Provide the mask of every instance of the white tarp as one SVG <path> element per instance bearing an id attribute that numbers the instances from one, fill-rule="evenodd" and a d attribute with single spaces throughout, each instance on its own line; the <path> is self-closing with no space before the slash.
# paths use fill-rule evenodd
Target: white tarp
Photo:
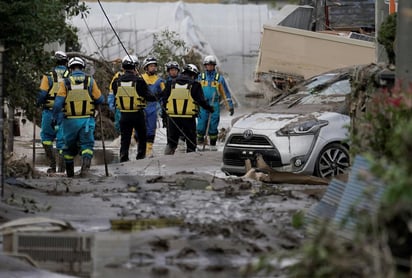
<path id="1" fill-rule="evenodd" d="M 196 47 L 203 55 L 214 54 L 220 57 L 227 55 L 250 55 L 258 52 L 262 27 L 269 17 L 267 5 L 205 4 L 185 3 L 180 2 L 165 2 L 159 3 L 149 2 L 145 3 L 123 2 L 101 2 L 103 8 L 127 50 L 140 56 L 144 56 L 151 50 L 153 42 L 153 34 L 166 29 L 177 32 L 186 43 L 188 47 Z M 107 59 L 122 57 L 125 53 L 104 15 L 98 2 L 85 2 L 90 9 L 90 13 L 85 20 L 77 17 L 70 22 L 79 29 L 79 36 L 84 52 L 90 55 L 94 53 Z"/>

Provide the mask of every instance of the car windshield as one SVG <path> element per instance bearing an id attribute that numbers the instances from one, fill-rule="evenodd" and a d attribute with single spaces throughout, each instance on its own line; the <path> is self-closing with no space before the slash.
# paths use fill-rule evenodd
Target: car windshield
<path id="1" fill-rule="evenodd" d="M 331 80 L 337 76 L 337 74 L 335 73 L 331 73 L 329 74 L 325 74 L 316 76 L 311 78 L 306 81 L 303 82 L 299 87 L 298 92 L 300 92 L 309 91 L 317 86 L 325 83 Z"/>
<path id="2" fill-rule="evenodd" d="M 351 88 L 349 79 L 345 79 L 336 82 L 325 88 L 312 94 L 304 96 L 298 103 L 303 104 L 320 104 L 326 101 L 330 102 L 341 102 L 345 101 L 346 95 L 350 94 Z"/>
<path id="3" fill-rule="evenodd" d="M 339 103 L 345 101 L 345 96 L 351 93 L 351 88 L 350 81 L 348 77 L 346 77 L 343 79 L 332 82 L 328 82 L 333 78 L 337 77 L 335 73 L 334 76 L 328 75 L 324 78 L 320 78 L 310 83 L 310 86 L 305 86 L 305 90 L 300 90 L 296 93 L 290 94 L 280 99 L 273 104 L 278 105 L 285 105 L 289 107 L 294 106 L 298 104 L 311 104 L 334 103 Z"/>

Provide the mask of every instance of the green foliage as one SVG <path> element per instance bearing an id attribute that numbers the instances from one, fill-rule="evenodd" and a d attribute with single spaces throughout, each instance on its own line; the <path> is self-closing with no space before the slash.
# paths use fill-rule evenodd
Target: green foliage
<path id="1" fill-rule="evenodd" d="M 166 77 L 166 73 L 164 65 L 169 61 L 176 61 L 180 64 L 181 68 L 185 62 L 184 59 L 184 55 L 188 50 L 185 41 L 179 38 L 179 34 L 177 32 L 166 29 L 154 34 L 154 38 L 153 47 L 148 56 L 153 56 L 157 58 L 158 64 L 158 69 L 160 74 Z"/>
<path id="2" fill-rule="evenodd" d="M 385 19 L 382 23 L 379 30 L 377 39 L 379 43 L 383 45 L 386 51 L 389 61 L 390 64 L 395 64 L 395 57 L 394 44 L 396 36 L 396 31 L 397 13 L 394 13 L 385 18 Z"/>
<path id="3" fill-rule="evenodd" d="M 299 211 L 292 215 L 292 226 L 295 228 L 302 228 L 304 224 L 304 213 L 303 211 Z"/>
<path id="4" fill-rule="evenodd" d="M 379 238 L 373 238 L 373 240 L 367 237 L 360 236 L 353 240 L 348 240 L 338 235 L 337 227 L 333 227 L 331 223 L 325 222 L 317 223 L 317 232 L 304 245 L 290 257 L 298 259 L 297 263 L 288 268 L 288 277 L 304 278 L 309 277 L 317 278 L 324 277 L 390 277 L 389 273 L 392 271 L 389 260 L 381 250 L 381 243 Z"/>
<path id="5" fill-rule="evenodd" d="M 4 45 L 6 50 L 3 54 L 4 60 L 4 96 L 8 99 L 11 106 L 14 107 L 20 106 L 30 115 L 33 111 L 33 107 L 41 76 L 45 72 L 49 70 L 53 65 L 51 58 L 53 54 L 45 51 L 44 46 L 50 43 L 66 43 L 67 48 L 71 50 L 78 50 L 79 46 L 74 28 L 67 25 L 66 18 L 80 14 L 83 16 L 87 13 L 87 8 L 84 3 L 79 3 L 79 1 L 59 0 L 37 0 L 29 1 L 19 0 L 17 1 L 2 1 L 0 4 L 0 40 Z"/>

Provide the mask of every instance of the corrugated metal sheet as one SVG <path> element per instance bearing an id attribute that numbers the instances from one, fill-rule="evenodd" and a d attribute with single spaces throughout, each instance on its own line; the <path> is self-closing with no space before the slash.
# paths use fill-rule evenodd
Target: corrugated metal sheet
<path id="1" fill-rule="evenodd" d="M 308 220 L 330 220 L 334 217 L 346 184 L 345 182 L 339 180 L 333 179 L 330 183 L 325 193 L 320 201 L 312 206 L 308 212 L 307 215 Z"/>
<path id="2" fill-rule="evenodd" d="M 375 177 L 370 172 L 369 162 L 363 157 L 357 156 L 352 167 L 350 175 L 334 218 L 334 221 L 338 223 L 345 223 L 343 228 L 352 231 L 356 223 L 357 217 L 363 214 L 373 214 L 378 206 L 384 190 L 384 185 Z"/>
<path id="3" fill-rule="evenodd" d="M 346 184 L 337 180 L 332 180 L 327 190 L 321 200 L 316 204 L 311 207 L 306 216 L 308 221 L 317 220 L 331 220 L 341 228 L 339 233 L 342 237 L 349 238 L 352 236 L 355 226 L 360 217 L 365 216 L 372 216 L 376 211 L 378 207 L 385 188 L 384 184 L 373 175 L 370 171 L 370 166 L 368 161 L 363 156 L 356 156 L 354 160 L 348 180 Z"/>

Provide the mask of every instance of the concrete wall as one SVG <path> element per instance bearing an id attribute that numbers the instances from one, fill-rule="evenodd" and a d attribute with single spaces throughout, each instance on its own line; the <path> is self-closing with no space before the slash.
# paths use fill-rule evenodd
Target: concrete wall
<path id="1" fill-rule="evenodd" d="M 264 25 L 256 74 L 262 73 L 277 72 L 295 75 L 301 75 L 305 78 L 330 70 L 343 67 L 359 64 L 367 64 L 375 62 L 375 43 L 328 34 L 309 31 L 281 26 L 274 26 Z"/>

